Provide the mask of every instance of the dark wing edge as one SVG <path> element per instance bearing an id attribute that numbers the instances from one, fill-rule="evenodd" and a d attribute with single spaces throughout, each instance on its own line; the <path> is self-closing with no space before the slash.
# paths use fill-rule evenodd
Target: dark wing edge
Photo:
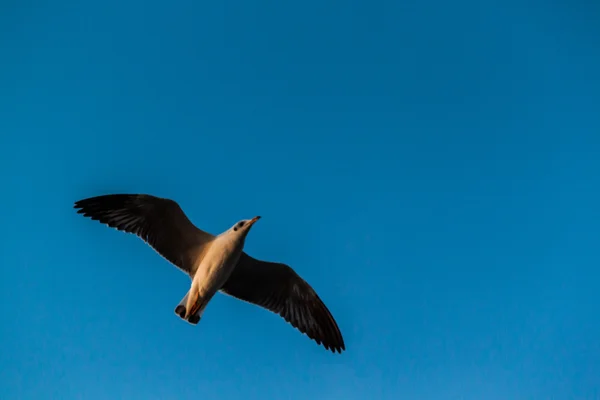
<path id="1" fill-rule="evenodd" d="M 131 233 L 139 237 L 164 258 L 188 274 L 192 273 L 193 261 L 202 247 L 201 243 L 207 243 L 212 240 L 213 236 L 197 228 L 187 217 L 176 201 L 145 194 L 107 194 L 79 200 L 74 203 L 74 208 L 78 209 L 77 213 L 123 232 Z"/>
<path id="2" fill-rule="evenodd" d="M 241 256 L 239 262 L 221 291 L 236 298 L 262 307 L 281 316 L 295 328 L 326 349 L 335 352 L 341 353 L 345 348 L 345 344 L 339 328 L 331 313 L 312 287 L 291 268 L 287 264 L 269 262 L 258 260 L 251 257 L 244 252 Z"/>

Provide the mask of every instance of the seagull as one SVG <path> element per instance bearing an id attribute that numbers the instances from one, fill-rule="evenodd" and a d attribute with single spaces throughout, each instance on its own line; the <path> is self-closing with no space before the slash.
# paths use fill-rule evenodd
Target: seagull
<path id="1" fill-rule="evenodd" d="M 198 324 L 206 307 L 217 291 L 249 303 L 259 306 L 279 315 L 295 328 L 329 351 L 341 353 L 345 348 L 343 337 L 333 316 L 313 288 L 290 267 L 286 264 L 255 259 L 243 251 L 245 239 L 253 225 L 259 220 L 260 216 L 240 221 L 227 230 L 216 236 L 198 228 L 191 222 L 176 201 L 147 194 L 107 194 L 75 201 L 74 206 L 79 214 L 118 230 L 136 235 L 169 262 L 188 275 L 191 280 L 190 289 L 175 308 L 175 313 L 182 319 L 193 325 Z"/>

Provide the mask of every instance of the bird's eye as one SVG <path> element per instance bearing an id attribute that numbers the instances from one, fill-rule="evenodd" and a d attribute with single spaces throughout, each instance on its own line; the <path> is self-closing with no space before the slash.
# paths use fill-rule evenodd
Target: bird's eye
<path id="1" fill-rule="evenodd" d="M 234 231 L 237 231 L 238 229 L 237 225 L 235 228 L 234 226 Z"/>

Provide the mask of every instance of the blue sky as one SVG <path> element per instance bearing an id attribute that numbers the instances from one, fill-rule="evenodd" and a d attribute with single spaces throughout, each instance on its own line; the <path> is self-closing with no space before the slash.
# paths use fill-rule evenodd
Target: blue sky
<path id="1" fill-rule="evenodd" d="M 228 399 L 249 398 L 272 399 L 591 399 L 600 397 L 600 275 L 598 268 L 600 105 L 599 6 L 590 2 L 495 1 L 255 2 L 133 1 L 67 2 L 4 2 L 0 16 L 0 166 L 3 181 L 0 268 L 0 396 L 4 399 Z M 196 225 L 217 234 L 241 218 L 263 215 L 246 241 L 246 251 L 255 257 L 288 263 L 315 288 L 337 319 L 348 349 L 341 355 L 328 353 L 272 313 L 222 295 L 216 296 L 195 328 L 178 319 L 172 311 L 188 288 L 188 279 L 132 235 L 120 233 L 77 215 L 71 205 L 80 198 L 114 192 L 143 192 L 176 199 Z M 148 306 L 136 312 L 140 300 Z"/>

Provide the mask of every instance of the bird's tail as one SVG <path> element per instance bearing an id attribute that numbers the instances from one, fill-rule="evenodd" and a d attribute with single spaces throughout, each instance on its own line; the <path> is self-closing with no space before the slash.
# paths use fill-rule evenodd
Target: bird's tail
<path id="1" fill-rule="evenodd" d="M 196 291 L 194 298 L 190 300 L 190 291 L 192 290 L 191 288 L 181 300 L 175 309 L 175 312 L 180 318 L 185 320 L 194 325 L 198 324 L 204 311 L 209 299 L 205 299 Z"/>

